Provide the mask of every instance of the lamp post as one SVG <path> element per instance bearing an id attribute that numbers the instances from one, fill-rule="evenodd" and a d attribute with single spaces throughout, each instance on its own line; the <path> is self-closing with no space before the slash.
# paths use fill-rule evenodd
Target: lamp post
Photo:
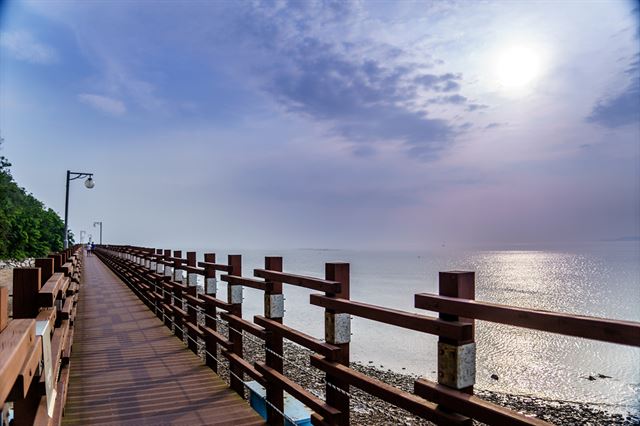
<path id="1" fill-rule="evenodd" d="M 103 225 L 102 221 L 98 221 L 94 222 L 93 226 L 99 225 L 100 229 L 100 233 L 99 242 L 101 246 L 102 244 L 102 225 Z"/>
<path id="2" fill-rule="evenodd" d="M 94 187 L 95 184 L 92 177 L 93 173 L 76 172 L 72 172 L 67 169 L 66 182 L 65 214 L 64 241 L 64 248 L 67 249 L 68 247 L 68 215 L 69 193 L 69 185 L 70 181 L 86 177 L 85 184 L 86 188 L 90 189 Z"/>

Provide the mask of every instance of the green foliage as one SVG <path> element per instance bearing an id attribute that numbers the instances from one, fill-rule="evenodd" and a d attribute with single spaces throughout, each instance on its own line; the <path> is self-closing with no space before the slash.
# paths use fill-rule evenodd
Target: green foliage
<path id="1" fill-rule="evenodd" d="M 64 225 L 63 221 L 52 209 L 48 209 L 38 200 L 15 183 L 8 169 L 11 165 L 4 156 L 0 156 L 0 259 L 35 257 L 44 256 L 53 251 L 60 251 L 63 247 Z"/>

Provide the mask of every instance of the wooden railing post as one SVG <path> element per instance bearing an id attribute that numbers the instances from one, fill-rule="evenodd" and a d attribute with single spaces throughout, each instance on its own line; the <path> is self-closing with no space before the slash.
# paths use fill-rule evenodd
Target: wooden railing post
<path id="1" fill-rule="evenodd" d="M 267 290 L 264 294 L 264 317 L 283 324 L 284 307 L 283 285 L 279 282 L 271 282 Z M 275 382 L 268 382 L 266 388 L 266 395 L 267 401 L 272 405 L 267 405 L 267 422 L 269 425 L 280 426 L 284 424 L 284 418 L 273 407 L 277 408 L 280 412 L 284 412 L 284 398 L 282 386 Z M 265 341 L 265 362 L 268 367 L 272 368 L 278 372 L 283 374 L 283 338 L 281 334 L 273 331 L 267 331 Z M 268 270 L 283 272 L 283 261 L 282 257 L 265 257 L 265 269 Z"/>
<path id="2" fill-rule="evenodd" d="M 54 259 L 54 273 L 58 272 L 62 272 L 62 256 L 59 254 L 51 254 L 47 257 Z"/>
<path id="3" fill-rule="evenodd" d="M 8 324 L 9 319 L 8 315 L 9 311 L 8 300 L 8 287 L 0 287 L 0 332 L 6 328 Z"/>
<path id="4" fill-rule="evenodd" d="M 207 354 L 205 354 L 205 362 L 207 366 L 211 368 L 214 372 L 218 372 L 218 364 L 216 359 L 218 355 L 217 351 L 218 347 L 217 343 L 212 337 L 207 334 L 205 338 L 205 345 Z M 204 289 L 204 293 L 213 297 L 216 297 L 217 289 L 216 274 L 216 270 L 210 267 L 205 267 Z M 217 330 L 217 312 L 216 308 L 213 304 L 207 303 L 205 305 L 205 326 L 216 332 Z M 215 253 L 204 253 L 204 261 L 210 263 L 215 263 L 216 259 Z"/>
<path id="5" fill-rule="evenodd" d="M 15 268 L 13 271 L 13 318 L 17 319 L 28 318 L 36 318 L 39 310 L 38 294 L 41 287 L 41 273 L 40 268 Z"/>
<path id="6" fill-rule="evenodd" d="M 188 271 L 187 276 L 188 294 L 193 295 L 191 296 L 196 296 L 197 292 L 198 275 L 194 273 L 189 273 Z M 196 251 L 187 252 L 187 266 L 196 267 Z"/>
<path id="7" fill-rule="evenodd" d="M 19 319 L 36 318 L 39 312 L 38 293 L 41 286 L 41 275 L 40 268 L 15 268 L 13 271 L 13 319 Z M 13 424 L 18 425 L 22 425 L 33 424 L 41 394 L 38 393 L 38 386 L 33 384 L 29 388 L 25 397 L 14 401 L 14 419 Z M 31 336 L 30 343 L 33 341 Z M 57 358 L 53 361 L 57 362 Z"/>
<path id="8" fill-rule="evenodd" d="M 443 385 L 472 395 L 475 382 L 476 364 L 476 349 L 473 329 L 469 340 L 456 340 L 439 336 L 438 347 L 438 383 Z M 475 272 L 456 272 L 439 272 L 439 295 L 474 300 L 475 296 Z M 465 323 L 469 323 L 474 327 L 474 319 L 462 318 L 455 315 L 440 313 L 439 318 L 446 321 L 459 321 Z"/>
<path id="9" fill-rule="evenodd" d="M 158 270 L 158 264 L 156 256 L 160 254 L 158 249 L 150 249 L 150 256 L 148 266 L 150 272 L 149 277 L 151 280 L 153 288 L 149 290 L 157 294 L 160 294 L 158 286 L 158 282 L 152 274 L 157 274 Z M 154 296 L 152 300 L 152 305 L 153 313 L 157 316 L 159 316 L 160 308 L 160 304 L 157 298 Z"/>
<path id="10" fill-rule="evenodd" d="M 163 302 L 165 306 L 169 307 L 172 303 L 172 292 L 167 288 L 171 285 L 166 282 L 166 279 L 171 279 L 172 275 L 172 268 L 169 264 L 164 264 L 164 268 L 163 273 L 165 280 L 162 281 L 161 284 L 163 292 Z M 167 327 L 171 328 L 171 322 L 173 319 L 173 312 L 169 309 L 163 307 L 162 310 L 164 317 L 164 322 Z M 171 256 L 171 249 L 164 249 L 164 261 L 168 263 Z"/>
<path id="11" fill-rule="evenodd" d="M 242 318 L 242 286 L 229 284 L 227 287 L 228 293 L 228 301 L 231 305 L 230 314 Z M 244 396 L 243 369 L 230 360 L 230 372 L 235 374 L 230 374 L 230 387 L 243 397 Z M 232 344 L 232 352 L 241 358 L 243 355 L 243 338 L 242 333 L 232 329 L 231 323 L 228 323 L 228 333 L 229 339 Z M 229 275 L 242 276 L 241 255 L 228 255 L 228 264 L 230 267 Z"/>
<path id="12" fill-rule="evenodd" d="M 145 260 L 143 266 L 147 269 L 151 269 L 150 266 L 151 260 L 151 256 L 155 253 L 155 249 L 153 248 L 146 248 L 144 254 L 144 258 Z"/>
<path id="13" fill-rule="evenodd" d="M 177 260 L 174 260 L 173 281 L 178 283 L 182 283 L 184 278 L 183 275 L 183 271 L 181 268 L 182 262 L 181 258 L 182 254 L 182 250 L 177 250 L 173 251 L 173 257 Z"/>
<path id="14" fill-rule="evenodd" d="M 40 268 L 41 270 L 41 286 L 51 277 L 54 271 L 54 259 L 50 258 L 36 258 L 35 261 L 35 267 Z"/>
<path id="15" fill-rule="evenodd" d="M 350 315 L 346 313 L 341 313 L 332 309 L 325 309 L 325 338 L 326 342 L 340 347 L 340 352 L 337 356 L 335 361 L 348 367 L 350 359 L 349 349 L 350 343 Z M 328 373 L 326 375 L 326 403 L 342 412 L 339 424 L 343 426 L 349 425 L 350 421 L 350 410 L 349 385 L 335 376 Z M 340 283 L 340 292 L 335 294 L 326 292 L 326 296 L 350 300 L 350 267 L 349 263 L 327 263 L 325 266 L 325 280 L 336 281 Z"/>
<path id="16" fill-rule="evenodd" d="M 217 287 L 216 270 L 212 268 L 205 267 L 205 271 L 204 294 L 215 296 L 217 293 Z M 205 253 L 204 256 L 205 262 L 212 263 L 216 263 L 216 257 L 215 253 Z"/>
<path id="17" fill-rule="evenodd" d="M 173 285 L 172 294 L 172 305 L 182 309 L 184 308 L 183 292 L 180 286 L 183 281 L 183 270 L 181 269 L 182 261 L 181 257 L 183 252 L 179 250 L 174 250 L 173 253 L 174 260 L 173 267 L 173 282 L 174 282 L 180 285 Z M 182 316 L 174 313 L 173 317 L 174 319 L 174 332 L 177 337 L 182 340 L 184 339 L 183 333 L 184 327 L 184 321 Z"/>

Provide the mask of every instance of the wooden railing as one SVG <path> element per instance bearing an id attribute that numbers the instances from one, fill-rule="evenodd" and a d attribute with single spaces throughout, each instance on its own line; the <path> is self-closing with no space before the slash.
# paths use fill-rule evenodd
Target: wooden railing
<path id="1" fill-rule="evenodd" d="M 66 398 L 70 369 L 69 361 L 73 339 L 75 314 L 83 262 L 82 250 L 77 246 L 35 261 L 35 268 L 14 268 L 13 273 L 13 313 L 9 316 L 7 287 L 0 288 L 0 400 L 4 415 L 10 415 L 13 419 L 12 425 L 60 425 Z"/>
<path id="2" fill-rule="evenodd" d="M 475 362 L 474 321 L 478 319 L 625 345 L 640 346 L 640 323 L 579 316 L 499 305 L 475 301 L 475 277 L 473 272 L 441 272 L 439 278 L 439 294 L 416 294 L 414 307 L 439 312 L 437 318 L 349 300 L 349 263 L 326 263 L 324 278 L 310 277 L 283 272 L 281 257 L 265 257 L 265 269 L 255 269 L 252 277 L 242 277 L 241 255 L 229 255 L 226 264 L 216 263 L 215 253 L 205 254 L 203 262 L 196 262 L 196 252 L 188 252 L 185 260 L 180 251 L 160 250 L 127 246 L 104 246 L 97 249 L 98 256 L 137 293 L 140 298 L 196 353 L 203 350 L 206 365 L 218 372 L 218 349 L 230 364 L 230 387 L 244 397 L 244 376 L 248 375 L 266 388 L 267 420 L 270 425 L 283 425 L 283 391 L 289 393 L 313 410 L 312 423 L 318 425 L 349 425 L 351 386 L 437 424 L 470 424 L 473 418 L 488 424 L 543 425 L 544 421 L 526 416 L 474 396 Z M 350 319 L 352 315 L 403 328 L 438 336 L 438 383 L 423 378 L 415 381 L 413 394 L 349 368 Z M 310 295 L 310 304 L 325 308 L 325 340 L 320 340 L 283 324 L 284 310 L 283 284 L 298 286 L 317 292 Z M 325 399 L 320 398 L 283 373 L 283 339 L 289 340 L 312 351 L 310 365 L 325 373 Z M 264 316 L 255 316 L 251 322 L 242 317 L 242 286 L 264 291 Z M 265 362 L 249 362 L 243 358 L 243 333 L 264 340 Z M 216 284 L 217 275 L 228 284 L 226 299 L 219 299 Z M 204 277 L 204 295 L 195 291 L 199 276 Z M 218 329 L 218 322 L 226 323 L 226 335 Z"/>

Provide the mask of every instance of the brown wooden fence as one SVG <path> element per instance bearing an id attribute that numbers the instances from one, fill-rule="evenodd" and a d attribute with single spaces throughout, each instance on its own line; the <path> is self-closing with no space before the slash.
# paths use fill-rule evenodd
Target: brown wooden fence
<path id="1" fill-rule="evenodd" d="M 14 268 L 13 273 L 13 313 L 9 316 L 7 287 L 0 288 L 0 405 L 3 409 L 3 418 L 9 414 L 6 410 L 9 402 L 13 404 L 13 425 L 55 425 L 60 424 L 67 393 L 69 374 L 69 360 L 73 341 L 75 313 L 82 269 L 82 250 L 77 246 L 44 258 L 36 259 L 34 268 Z"/>
<path id="2" fill-rule="evenodd" d="M 196 252 L 187 252 L 184 259 L 181 251 L 161 250 L 127 246 L 104 246 L 97 249 L 98 256 L 137 293 L 140 298 L 195 352 L 204 352 L 205 363 L 216 372 L 220 361 L 218 351 L 230 362 L 230 387 L 244 397 L 244 379 L 247 375 L 266 387 L 267 416 L 268 424 L 283 425 L 283 390 L 313 409 L 312 422 L 317 425 L 348 425 L 350 421 L 350 387 L 354 387 L 437 424 L 469 424 L 474 419 L 490 424 L 548 424 L 541 420 L 523 415 L 474 396 L 475 370 L 474 323 L 476 319 L 620 344 L 640 347 L 640 323 L 572 315 L 499 305 L 475 301 L 475 278 L 473 272 L 441 272 L 439 278 L 439 294 L 415 294 L 415 307 L 440 313 L 437 318 L 349 300 L 349 263 L 326 263 L 324 278 L 304 276 L 283 272 L 281 257 L 265 257 L 265 269 L 254 269 L 252 278 L 241 276 L 241 255 L 229 255 L 226 263 L 217 263 L 215 253 L 206 253 L 202 262 L 196 261 Z M 350 315 L 438 336 L 438 383 L 423 379 L 415 380 L 414 393 L 404 391 L 349 368 Z M 320 340 L 283 324 L 284 308 L 283 284 L 311 289 L 310 304 L 325 308 L 325 340 Z M 325 398 L 321 399 L 283 373 L 283 342 L 285 338 L 312 351 L 310 364 L 325 373 Z M 242 286 L 264 291 L 264 315 L 249 320 L 242 317 Z M 243 337 L 244 333 L 264 341 L 265 362 L 250 363 L 243 356 Z M 218 276 L 227 283 L 227 296 L 219 298 L 215 283 Z M 204 295 L 195 291 L 199 276 L 204 278 Z M 218 323 L 225 324 L 226 334 L 219 330 Z"/>

